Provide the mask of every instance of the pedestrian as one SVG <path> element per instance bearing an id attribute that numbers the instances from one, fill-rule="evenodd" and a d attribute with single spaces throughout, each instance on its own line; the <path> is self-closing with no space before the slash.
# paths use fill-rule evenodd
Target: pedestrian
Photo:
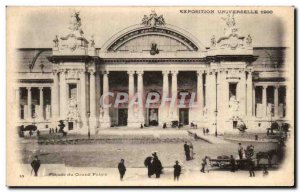
<path id="1" fill-rule="evenodd" d="M 50 128 L 49 130 L 49 134 L 50 136 L 52 132 L 52 128 Z"/>
<path id="2" fill-rule="evenodd" d="M 29 134 L 30 138 L 33 134 L 33 133 L 31 129 L 30 128 Z"/>
<path id="3" fill-rule="evenodd" d="M 268 176 L 269 173 L 266 165 L 264 165 L 263 168 L 263 175 L 264 177 Z"/>
<path id="4" fill-rule="evenodd" d="M 118 165 L 118 169 L 120 174 L 120 180 L 122 181 L 126 171 L 126 168 L 124 163 L 124 159 L 121 159 L 121 160 Z"/>
<path id="5" fill-rule="evenodd" d="M 206 131 L 206 135 L 210 134 L 209 133 L 209 129 L 207 127 Z"/>
<path id="6" fill-rule="evenodd" d="M 239 158 L 242 159 L 243 159 L 243 150 L 244 152 L 243 147 L 240 142 L 238 145 L 238 150 Z"/>
<path id="7" fill-rule="evenodd" d="M 168 127 L 167 126 L 166 123 L 163 123 L 163 127 L 164 129 Z"/>
<path id="8" fill-rule="evenodd" d="M 249 162 L 248 165 L 250 177 L 255 177 L 254 166 L 255 166 L 254 161 L 253 162 L 251 158 L 249 158 L 248 161 Z"/>
<path id="9" fill-rule="evenodd" d="M 231 172 L 235 172 L 236 166 L 236 161 L 233 156 L 232 154 L 230 157 L 230 158 Z"/>
<path id="10" fill-rule="evenodd" d="M 150 156 L 149 156 L 145 159 L 144 164 L 147 168 L 148 170 L 148 177 L 151 178 L 151 177 L 154 173 L 153 162 L 153 158 Z"/>
<path id="11" fill-rule="evenodd" d="M 204 127 L 203 130 L 203 135 L 205 135 L 205 131 L 206 132 Z"/>
<path id="12" fill-rule="evenodd" d="M 57 131 L 57 126 L 55 129 L 55 133 L 57 133 L 58 129 Z"/>
<path id="13" fill-rule="evenodd" d="M 188 162 L 190 159 L 190 148 L 188 144 L 187 145 L 187 141 L 186 143 L 185 141 L 184 148 L 186 159 Z"/>
<path id="14" fill-rule="evenodd" d="M 180 167 L 179 163 L 177 159 L 174 166 L 174 181 L 177 180 L 178 182 L 181 172 L 181 165 Z"/>
<path id="15" fill-rule="evenodd" d="M 207 169 L 204 169 L 208 172 L 206 173 L 209 173 L 211 165 L 210 167 L 210 157 L 206 156 L 205 157 L 205 168 Z"/>
<path id="16" fill-rule="evenodd" d="M 33 161 L 31 163 L 32 170 L 34 171 L 34 176 L 38 176 L 38 171 L 40 167 L 41 163 L 39 159 L 38 160 L 38 156 L 35 156 Z"/>
<path id="17" fill-rule="evenodd" d="M 191 142 L 189 148 L 190 146 L 190 158 L 191 160 L 195 158 L 194 157 L 193 144 Z"/>
<path id="18" fill-rule="evenodd" d="M 161 173 L 162 175 L 162 170 L 163 168 L 160 160 L 159 160 L 157 155 L 155 151 L 152 155 L 153 155 L 153 163 L 152 163 L 155 175 L 156 175 L 156 178 L 160 178 Z"/>
<path id="19" fill-rule="evenodd" d="M 205 173 L 206 159 L 206 155 L 205 158 L 202 159 L 201 167 L 202 165 L 202 167 L 200 171 L 203 173 Z"/>
<path id="20" fill-rule="evenodd" d="M 37 137 L 41 136 L 40 135 L 40 131 L 38 129 L 37 131 Z"/>

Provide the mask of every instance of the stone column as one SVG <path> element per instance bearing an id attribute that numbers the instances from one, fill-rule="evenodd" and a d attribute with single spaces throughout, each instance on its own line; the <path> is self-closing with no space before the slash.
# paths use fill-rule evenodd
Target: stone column
<path id="1" fill-rule="evenodd" d="M 200 116 L 203 116 L 203 109 L 204 105 L 203 102 L 204 104 L 203 97 L 203 71 L 197 71 L 197 102 L 200 114 Z"/>
<path id="2" fill-rule="evenodd" d="M 171 107 L 172 111 L 171 109 L 171 114 L 172 120 L 179 120 L 178 116 L 177 101 L 177 92 L 178 94 L 177 87 L 177 82 L 178 84 L 177 79 L 178 71 L 174 70 L 176 71 L 171 71 L 172 77 L 172 85 L 171 89 L 172 87 L 171 93 L 172 91 L 172 99 L 176 100 L 175 101 L 175 103 Z"/>
<path id="3" fill-rule="evenodd" d="M 168 121 L 169 113 L 169 106 L 170 102 L 169 101 L 165 102 L 167 97 L 168 99 L 169 97 L 169 73 L 171 73 L 167 70 L 163 71 L 162 70 L 163 80 L 162 97 L 161 103 L 162 102 L 164 102 L 163 106 L 162 104 L 159 110 L 159 121 L 162 127 L 162 124 Z"/>
<path id="4" fill-rule="evenodd" d="M 239 95 L 238 101 L 239 99 L 239 115 L 240 113 L 243 117 L 246 113 L 246 75 L 244 71 L 242 71 L 242 73 L 240 81 L 238 84 L 239 89 L 238 90 L 239 92 L 238 97 Z"/>
<path id="5" fill-rule="evenodd" d="M 278 118 L 279 114 L 279 108 L 278 110 L 279 104 L 279 99 L 278 90 L 279 86 L 277 85 L 275 85 L 274 88 L 274 114 L 275 118 Z"/>
<path id="6" fill-rule="evenodd" d="M 142 100 L 138 102 L 142 104 L 142 106 L 139 105 L 139 111 L 138 109 L 139 116 L 139 120 L 141 124 L 144 124 L 145 123 L 144 114 L 144 104 L 143 99 L 144 95 L 143 84 L 143 77 L 144 71 L 137 71 L 137 76 L 138 74 L 137 81 L 137 91 L 140 96 L 140 97 L 138 98 Z"/>
<path id="7" fill-rule="evenodd" d="M 44 120 L 44 102 L 43 98 L 44 100 L 43 95 L 43 87 L 39 87 L 39 95 L 40 93 L 39 97 L 40 103 L 39 102 L 40 106 L 40 111 L 39 116 L 40 120 Z"/>
<path id="8" fill-rule="evenodd" d="M 253 93 L 252 92 L 253 88 L 252 83 L 252 72 L 250 71 L 248 72 L 247 85 L 247 116 L 250 117 L 251 117 L 253 113 L 252 112 L 253 109 L 254 111 L 253 107 L 253 103 L 252 105 L 253 100 L 252 95 Z"/>
<path id="9" fill-rule="evenodd" d="M 211 73 L 211 94 L 211 98 L 207 98 L 212 101 L 211 102 L 210 108 L 211 106 L 210 113 L 210 123 L 211 131 L 216 132 L 219 132 L 220 130 L 220 129 L 217 131 L 218 127 L 217 122 L 217 116 L 219 116 L 217 106 L 217 87 L 217 83 L 216 72 L 214 69 Z"/>
<path id="10" fill-rule="evenodd" d="M 90 132 L 91 134 L 95 134 L 96 126 L 96 92 L 95 75 L 95 70 L 93 69 L 89 69 L 90 79 L 90 84 L 89 82 L 90 88 L 90 120 L 89 118 L 90 124 L 89 123 L 90 128 Z"/>
<path id="11" fill-rule="evenodd" d="M 90 90 L 89 88 L 90 92 L 90 117 L 93 118 L 96 116 L 96 93 L 95 88 L 96 90 L 95 83 L 95 70 L 91 69 L 89 71 L 90 77 L 90 81 L 89 86 L 90 84 Z"/>
<path id="12" fill-rule="evenodd" d="M 210 86 L 212 87 L 211 90 L 211 98 L 207 98 L 210 100 L 211 100 L 211 106 L 210 104 L 211 109 L 210 110 L 210 114 L 213 119 L 215 118 L 215 112 L 217 109 L 217 105 L 216 96 L 217 92 L 216 87 L 217 89 L 216 73 L 214 70 L 213 73 L 212 71 L 210 75 L 211 77 L 211 82 Z"/>
<path id="13" fill-rule="evenodd" d="M 99 117 L 100 101 L 100 100 L 101 94 L 100 96 L 101 88 L 101 81 L 100 83 L 101 79 L 100 76 L 100 72 L 96 72 L 96 86 L 95 84 L 96 88 L 96 117 Z"/>
<path id="14" fill-rule="evenodd" d="M 133 98 L 134 94 L 134 71 L 127 71 L 128 77 L 128 97 L 129 101 Z"/>
<path id="15" fill-rule="evenodd" d="M 205 76 L 206 78 L 205 83 L 206 81 L 205 86 L 205 113 L 204 113 L 207 118 L 210 118 L 211 114 L 211 110 L 212 106 L 211 108 L 212 98 L 212 87 L 211 78 L 212 80 L 211 76 L 212 76 L 210 71 L 207 71 L 206 75 Z"/>
<path id="16" fill-rule="evenodd" d="M 65 78 L 66 78 L 65 74 L 65 70 L 60 70 L 60 93 L 59 91 L 60 95 L 60 120 L 65 120 L 66 116 L 67 108 L 66 91 L 66 83 Z"/>
<path id="17" fill-rule="evenodd" d="M 135 92 L 134 83 L 134 71 L 127 71 L 128 77 L 128 103 L 129 105 L 130 101 L 131 103 L 134 96 L 134 90 Z M 130 127 L 134 127 L 139 126 L 137 117 L 135 116 L 135 112 L 134 108 L 136 107 L 135 105 L 129 106 L 128 104 L 128 116 L 127 125 Z"/>
<path id="18" fill-rule="evenodd" d="M 266 101 L 267 97 L 266 93 L 267 85 L 263 85 L 262 88 L 262 104 L 263 108 L 262 112 L 262 116 L 264 119 L 267 115 L 266 113 L 267 111 L 267 99 Z"/>
<path id="19" fill-rule="evenodd" d="M 109 89 L 109 79 L 108 74 L 109 76 L 109 71 L 104 71 L 103 74 L 103 95 L 105 95 L 105 98 L 102 98 L 102 100 L 103 104 L 108 105 L 109 105 L 109 95 L 108 97 Z M 106 128 L 110 127 L 111 123 L 110 120 L 109 111 L 109 107 L 102 107 L 103 113 L 103 115 L 101 119 L 100 120 L 100 124 L 101 128 Z"/>
<path id="20" fill-rule="evenodd" d="M 217 130 L 218 134 L 226 132 L 225 131 L 227 127 L 228 130 L 228 126 L 225 125 L 225 120 L 226 122 L 229 118 L 230 113 L 229 110 L 229 86 L 228 82 L 226 78 L 226 70 L 224 69 L 219 69 L 217 77 L 217 86 L 216 88 L 217 98 L 213 100 L 217 100 L 217 114 L 214 111 L 214 116 L 217 120 Z"/>
<path id="21" fill-rule="evenodd" d="M 205 90 L 204 95 L 204 110 L 203 114 L 206 118 L 208 114 L 207 115 L 207 110 L 209 105 L 208 101 L 209 93 L 209 80 L 210 78 L 209 73 L 207 70 L 204 75 L 205 80 L 204 89 Z"/>
<path id="22" fill-rule="evenodd" d="M 52 120 L 54 124 L 53 126 L 57 126 L 56 125 L 59 115 L 59 87 L 58 72 L 57 70 L 53 70 L 53 85 L 51 89 L 51 98 L 52 116 Z"/>
<path id="23" fill-rule="evenodd" d="M 80 114 L 81 119 L 82 127 L 86 129 L 87 127 L 87 121 L 86 116 L 87 118 L 87 112 L 86 107 L 87 109 L 86 91 L 86 73 L 85 69 L 83 69 L 79 72 L 80 82 Z"/>
<path id="24" fill-rule="evenodd" d="M 28 115 L 27 119 L 30 120 L 32 119 L 32 98 L 31 87 L 27 87 L 27 99 L 28 111 Z"/>

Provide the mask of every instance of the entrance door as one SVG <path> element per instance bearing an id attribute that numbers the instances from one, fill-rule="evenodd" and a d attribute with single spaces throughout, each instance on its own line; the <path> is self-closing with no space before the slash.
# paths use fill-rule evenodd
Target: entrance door
<path id="1" fill-rule="evenodd" d="M 188 125 L 189 123 L 189 109 L 187 108 L 180 108 L 179 111 L 179 122 L 184 125 Z"/>
<path id="2" fill-rule="evenodd" d="M 74 123 L 72 122 L 68 122 L 68 130 L 73 130 L 74 128 Z"/>
<path id="3" fill-rule="evenodd" d="M 149 126 L 158 126 L 158 108 L 149 108 L 148 111 L 149 109 L 148 114 L 149 122 Z"/>
<path id="4" fill-rule="evenodd" d="M 126 126 L 127 124 L 128 113 L 128 109 L 118 109 L 118 126 Z"/>

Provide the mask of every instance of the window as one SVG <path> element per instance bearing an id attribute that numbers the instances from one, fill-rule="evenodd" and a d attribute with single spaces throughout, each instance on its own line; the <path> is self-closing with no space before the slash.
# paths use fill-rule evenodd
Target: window
<path id="1" fill-rule="evenodd" d="M 232 98 L 230 97 L 235 96 L 236 98 L 236 95 L 237 83 L 229 83 L 229 98 Z"/>
<path id="2" fill-rule="evenodd" d="M 233 129 L 236 129 L 237 128 L 237 124 L 238 122 L 237 121 L 233 121 Z"/>

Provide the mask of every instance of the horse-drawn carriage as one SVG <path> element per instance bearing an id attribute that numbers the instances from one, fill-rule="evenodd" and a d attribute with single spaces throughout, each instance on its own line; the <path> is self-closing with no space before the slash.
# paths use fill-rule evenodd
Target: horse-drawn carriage
<path id="1" fill-rule="evenodd" d="M 290 127 L 290 124 L 286 123 L 282 123 L 280 126 L 278 122 L 272 122 L 270 128 L 267 128 L 267 135 L 270 136 L 285 137 L 286 139 L 287 135 L 287 134 L 290 130 L 289 131 Z"/>
<path id="2" fill-rule="evenodd" d="M 267 164 L 269 168 L 273 166 L 275 163 L 271 161 L 273 161 L 275 156 L 276 156 L 278 160 L 281 160 L 283 155 L 282 150 L 278 149 L 273 149 L 268 151 L 262 152 L 257 152 L 254 159 L 254 150 L 253 146 L 249 145 L 245 151 L 245 154 L 246 158 L 242 159 L 236 159 L 235 162 L 235 168 L 243 170 L 244 169 L 248 169 L 252 162 L 255 166 L 255 167 L 260 168 L 261 162 L 261 160 L 265 159 L 267 160 Z M 213 167 L 217 167 L 223 169 L 230 169 L 232 165 L 231 164 L 231 160 L 229 156 L 224 155 L 220 156 L 219 156 L 215 159 L 210 159 L 211 166 Z M 256 161 L 256 165 L 255 164 Z"/>
<path id="3" fill-rule="evenodd" d="M 183 127 L 183 124 L 176 120 L 175 121 L 171 121 L 171 127 L 174 128 L 179 128 Z"/>
<path id="4" fill-rule="evenodd" d="M 230 169 L 232 167 L 231 162 L 231 160 L 229 156 L 223 155 L 221 156 L 219 156 L 215 159 L 210 159 L 211 168 L 212 167 L 217 167 L 223 169 Z M 248 159 L 237 159 L 235 160 L 236 164 L 235 165 L 235 169 L 239 169 L 243 170 L 244 169 L 248 169 L 248 168 L 250 164 L 250 160 Z M 251 161 L 253 162 L 253 158 Z"/>

